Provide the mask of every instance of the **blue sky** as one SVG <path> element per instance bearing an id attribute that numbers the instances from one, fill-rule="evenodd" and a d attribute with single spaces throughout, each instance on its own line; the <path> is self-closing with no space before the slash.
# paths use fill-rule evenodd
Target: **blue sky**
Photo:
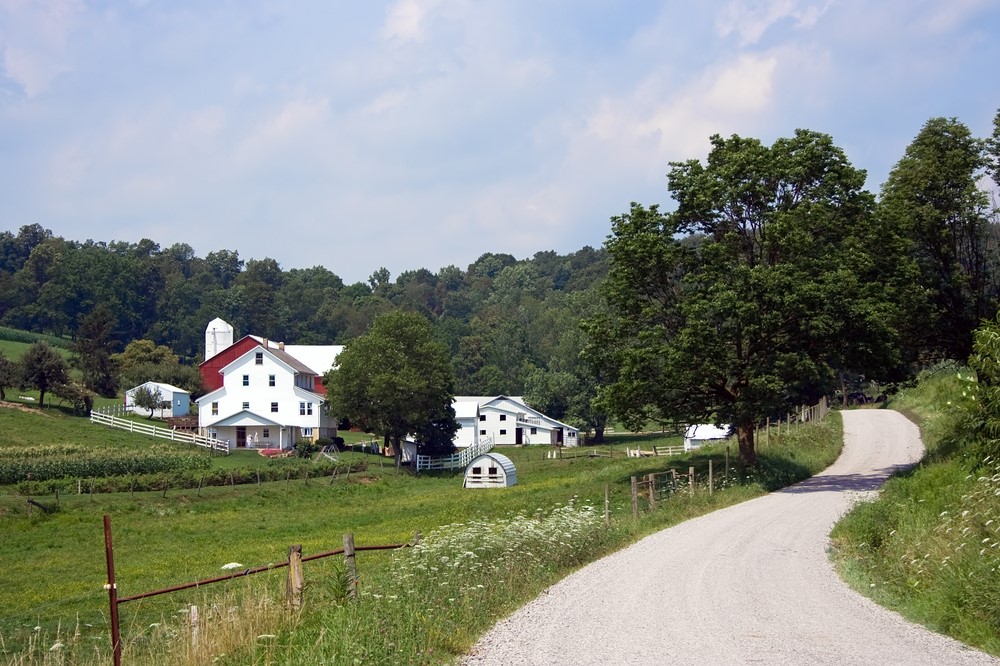
<path id="1" fill-rule="evenodd" d="M 392 272 L 469 264 L 484 252 L 508 252 L 521 260 L 545 249 L 566 253 L 605 241 L 612 216 L 627 210 L 630 201 L 669 206 L 665 176 L 670 161 L 705 157 L 711 133 L 751 135 L 769 142 L 803 128 L 830 133 L 856 166 L 869 170 L 869 188 L 876 192 L 912 138 L 931 116 L 959 117 L 980 137 L 989 134 L 1000 102 L 1000 0 L 785 0 L 682 2 L 600 0 L 196 1 L 0 0 L 0 219 L 7 230 L 35 222 L 70 240 L 188 242 L 200 256 L 219 249 L 237 250 L 243 259 L 273 257 L 286 269 L 324 265 L 348 282 L 363 280 L 382 265 Z"/>

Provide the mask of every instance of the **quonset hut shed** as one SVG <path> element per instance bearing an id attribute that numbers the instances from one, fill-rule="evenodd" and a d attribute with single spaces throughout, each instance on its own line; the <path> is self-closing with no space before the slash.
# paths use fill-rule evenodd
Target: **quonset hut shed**
<path id="1" fill-rule="evenodd" d="M 514 486 L 517 482 L 516 470 L 512 461 L 507 457 L 501 454 L 493 452 L 488 452 L 475 457 L 468 465 L 465 471 L 463 487 L 468 488 L 498 488 Z"/>

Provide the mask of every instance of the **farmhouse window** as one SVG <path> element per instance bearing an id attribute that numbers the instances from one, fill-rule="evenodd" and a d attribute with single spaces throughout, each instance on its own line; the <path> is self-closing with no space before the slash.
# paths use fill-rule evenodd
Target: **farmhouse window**
<path id="1" fill-rule="evenodd" d="M 506 416 L 505 414 L 501 414 L 499 417 L 499 420 L 502 421 L 506 421 Z"/>
<path id="2" fill-rule="evenodd" d="M 535 427 L 531 427 L 530 430 L 530 434 L 533 435 L 537 434 L 537 428 Z"/>
<path id="3" fill-rule="evenodd" d="M 263 352 L 256 352 L 255 357 L 255 364 L 258 365 L 263 365 Z"/>
<path id="4" fill-rule="evenodd" d="M 311 402 L 300 402 L 300 415 L 312 415 L 313 411 L 312 407 L 313 407 Z"/>
<path id="5" fill-rule="evenodd" d="M 480 467 L 473 467 L 472 472 L 473 475 L 478 476 L 482 474 L 482 471 Z"/>
<path id="6" fill-rule="evenodd" d="M 480 414 L 479 419 L 479 421 L 484 422 L 486 421 L 486 415 L 484 414 Z"/>
<path id="7" fill-rule="evenodd" d="M 242 385 L 245 386 L 249 386 L 250 382 L 249 379 L 249 375 L 243 375 L 242 378 Z"/>
<path id="8" fill-rule="evenodd" d="M 263 428 L 262 431 L 262 437 L 265 439 L 269 439 L 270 435 L 269 428 Z"/>
<path id="9" fill-rule="evenodd" d="M 484 436 L 486 435 L 486 431 L 485 429 L 481 429 L 480 431 L 480 435 Z"/>
<path id="10" fill-rule="evenodd" d="M 269 375 L 269 386 L 273 388 L 276 384 L 276 382 L 275 375 Z"/>
<path id="11" fill-rule="evenodd" d="M 219 404 L 218 402 L 215 402 L 211 403 L 211 413 L 213 416 L 217 416 L 219 412 Z"/>
<path id="12" fill-rule="evenodd" d="M 302 428 L 302 436 L 305 437 L 311 437 L 313 429 L 311 428 Z"/>
<path id="13" fill-rule="evenodd" d="M 271 405 L 271 411 L 272 413 L 276 413 L 279 411 L 278 406 L 278 402 L 272 402 Z"/>
<path id="14" fill-rule="evenodd" d="M 250 408 L 250 404 L 248 401 L 244 401 L 242 404 L 242 409 L 247 410 L 251 409 Z"/>
<path id="15" fill-rule="evenodd" d="M 507 430 L 505 429 L 501 429 L 499 432 L 500 435 L 505 435 L 507 434 Z"/>

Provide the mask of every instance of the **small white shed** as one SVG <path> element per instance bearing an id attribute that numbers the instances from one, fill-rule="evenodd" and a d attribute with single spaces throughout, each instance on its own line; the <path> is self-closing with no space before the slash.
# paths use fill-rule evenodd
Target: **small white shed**
<path id="1" fill-rule="evenodd" d="M 729 438 L 731 433 L 731 426 L 727 425 L 701 424 L 695 424 L 689 426 L 685 432 L 684 439 L 684 448 L 686 452 L 698 448 L 703 444 L 711 441 L 724 440 Z"/>
<path id="2" fill-rule="evenodd" d="M 189 392 L 175 386 L 161 382 L 147 381 L 145 383 L 127 390 L 125 394 L 125 408 L 130 411 L 135 411 L 134 395 L 137 390 L 144 387 L 152 391 L 159 391 L 163 407 L 155 410 L 153 415 L 161 418 L 185 416 L 189 414 L 190 398 Z"/>
<path id="3" fill-rule="evenodd" d="M 514 486 L 517 482 L 516 470 L 512 461 L 507 457 L 501 454 L 493 452 L 488 452 L 475 457 L 468 465 L 465 471 L 463 487 L 468 488 L 498 488 Z"/>

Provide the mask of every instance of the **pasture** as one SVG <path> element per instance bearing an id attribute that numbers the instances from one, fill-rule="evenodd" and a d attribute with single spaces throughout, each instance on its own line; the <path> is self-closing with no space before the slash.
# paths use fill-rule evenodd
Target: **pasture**
<path id="1" fill-rule="evenodd" d="M 574 562 L 590 559 L 641 534 L 727 504 L 731 504 L 804 476 L 830 463 L 839 449 L 839 438 L 788 437 L 784 449 L 773 436 L 773 450 L 761 452 L 765 472 L 750 474 L 731 461 L 729 481 L 723 481 L 725 446 L 674 458 L 625 458 L 624 447 L 678 444 L 680 439 L 651 435 L 615 435 L 610 459 L 607 446 L 566 450 L 563 459 L 546 459 L 547 447 L 502 449 L 517 464 L 519 485 L 502 491 L 462 490 L 460 472 L 413 475 L 395 470 L 388 461 L 359 453 L 341 454 L 367 466 L 366 472 L 334 477 L 293 478 L 267 483 L 155 492 L 62 494 L 52 514 L 33 508 L 10 486 L 0 498 L 0 562 L 7 583 L 0 588 L 0 646 L 8 655 L 35 651 L 73 634 L 75 649 L 107 655 L 108 629 L 102 515 L 111 516 L 120 596 L 220 575 L 222 565 L 237 561 L 247 568 L 285 560 L 290 544 L 302 544 L 305 555 L 339 548 L 344 533 L 352 532 L 358 545 L 401 543 L 457 521 L 495 521 L 540 514 L 571 501 L 603 509 L 605 485 L 611 489 L 611 518 L 622 526 L 608 542 L 592 542 L 592 551 L 575 554 Z M 44 441 L 122 450 L 154 445 L 150 441 L 48 410 L 44 415 L 0 408 L 0 424 L 8 434 L 0 450 Z M 267 573 L 252 584 L 243 579 L 214 587 L 163 596 L 122 607 L 124 635 L 147 640 L 151 624 L 158 626 L 191 603 L 207 604 L 211 597 L 260 584 L 277 593 L 283 586 L 283 574 Z M 657 511 L 631 521 L 630 477 L 674 469 L 685 471 L 693 464 L 704 477 L 710 459 L 714 461 L 716 494 L 701 491 L 678 502 L 659 502 Z M 307 580 L 327 582 L 307 587 L 307 595 L 338 607 L 336 563 L 306 567 Z M 387 556 L 359 556 L 363 590 L 391 580 L 392 560 Z M 448 643 L 457 650 L 480 630 L 474 621 Z M 322 621 L 323 607 L 316 603 L 302 619 L 303 626 Z M 485 603 L 480 626 L 501 610 Z M 517 594 L 529 594 L 548 577 L 539 577 Z M 281 463 L 242 453 L 254 465 Z M 234 465 L 239 457 L 214 458 L 211 464 Z M 37 497 L 40 502 L 54 504 L 54 497 Z"/>

